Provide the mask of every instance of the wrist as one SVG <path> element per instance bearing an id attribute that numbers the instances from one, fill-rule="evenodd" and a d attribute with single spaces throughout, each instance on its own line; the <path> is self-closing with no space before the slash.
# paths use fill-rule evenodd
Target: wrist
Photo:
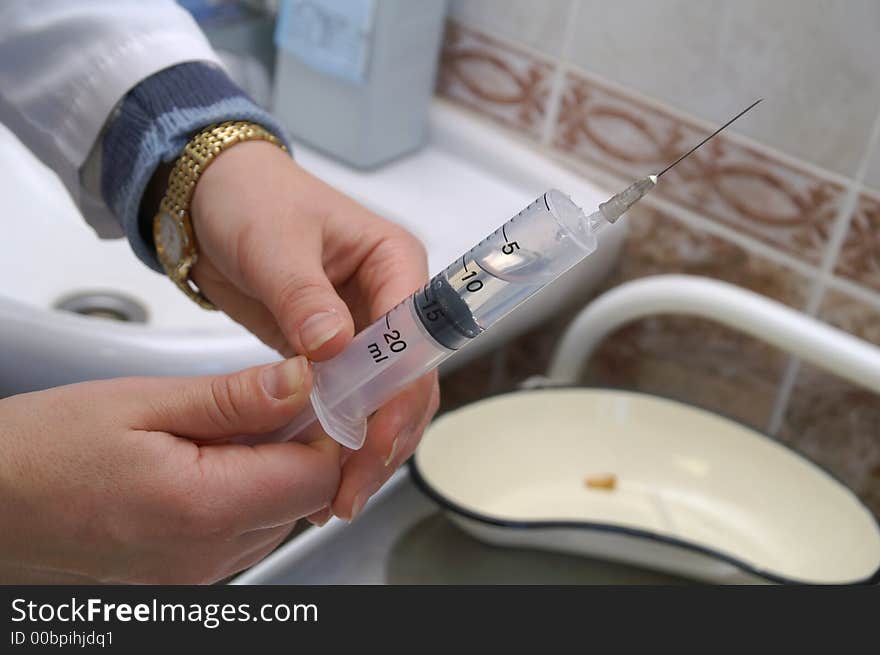
<path id="1" fill-rule="evenodd" d="M 156 253 L 166 275 L 192 300 L 205 309 L 217 309 L 191 279 L 192 270 L 198 260 L 199 250 L 192 219 L 192 204 L 194 192 L 203 175 L 210 170 L 221 155 L 244 142 L 262 141 L 281 151 L 286 151 L 286 146 L 273 134 L 258 124 L 247 121 L 228 121 L 206 127 L 188 141 L 169 175 L 167 189 L 160 202 L 152 224 Z"/>
<path id="2" fill-rule="evenodd" d="M 293 161 L 279 146 L 266 141 L 254 140 L 236 143 L 217 155 L 209 166 L 201 174 L 194 187 L 190 204 L 190 216 L 197 235 L 207 230 L 210 222 L 221 217 L 220 208 L 240 205 L 248 209 L 246 213 L 251 216 L 258 214 L 258 205 L 265 197 L 262 187 L 270 172 Z M 236 226 L 228 220 L 228 215 L 224 211 L 217 227 L 225 233 Z"/>
<path id="3" fill-rule="evenodd" d="M 162 168 L 163 162 L 172 162 L 182 151 L 188 140 L 204 126 L 232 119 L 252 121 L 264 126 L 283 139 L 281 128 L 271 115 L 253 103 L 228 77 L 221 69 L 201 62 L 188 62 L 165 69 L 143 80 L 126 95 L 102 136 L 100 148 L 100 189 L 103 200 L 123 229 L 134 251 L 144 263 L 158 271 L 162 270 L 153 247 L 152 222 L 161 189 L 165 184 L 167 171 Z"/>

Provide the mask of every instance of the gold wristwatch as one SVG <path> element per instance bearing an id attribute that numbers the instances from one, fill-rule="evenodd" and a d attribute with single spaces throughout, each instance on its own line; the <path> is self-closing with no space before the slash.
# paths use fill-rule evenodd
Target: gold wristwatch
<path id="1" fill-rule="evenodd" d="M 198 259 L 198 247 L 190 216 L 190 204 L 195 186 L 202 173 L 219 154 L 237 143 L 254 140 L 268 141 L 286 150 L 284 144 L 274 135 L 258 124 L 245 121 L 230 121 L 207 127 L 189 141 L 175 164 L 169 177 L 167 189 L 153 221 L 153 235 L 158 257 L 168 277 L 189 297 L 204 309 L 217 309 L 190 279 L 191 272 Z"/>

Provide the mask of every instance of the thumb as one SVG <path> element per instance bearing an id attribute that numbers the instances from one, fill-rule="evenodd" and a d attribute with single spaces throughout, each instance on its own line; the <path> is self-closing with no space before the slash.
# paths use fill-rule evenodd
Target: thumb
<path id="1" fill-rule="evenodd" d="M 247 369 L 236 373 L 190 378 L 170 378 L 153 381 L 158 385 L 157 393 L 152 394 L 146 428 L 168 432 L 183 437 L 199 440 L 218 440 L 246 434 L 262 434 L 286 425 L 307 406 L 312 382 L 311 368 L 305 357 L 299 356 L 281 362 Z"/>

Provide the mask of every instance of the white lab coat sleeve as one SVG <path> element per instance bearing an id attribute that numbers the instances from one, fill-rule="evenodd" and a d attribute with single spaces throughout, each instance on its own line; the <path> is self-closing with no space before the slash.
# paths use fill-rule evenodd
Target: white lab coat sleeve
<path id="1" fill-rule="evenodd" d="M 203 61 L 221 63 L 190 14 L 171 0 L 39 0 L 3 0 L 0 4 L 0 120 L 48 166 L 57 173 L 81 209 L 89 207 L 85 213 L 99 233 L 120 229 L 108 211 L 94 211 L 104 203 L 82 187 L 80 171 L 112 111 L 126 93 L 142 80 L 165 68 L 184 62 Z M 110 222 L 102 228 L 101 221 Z"/>

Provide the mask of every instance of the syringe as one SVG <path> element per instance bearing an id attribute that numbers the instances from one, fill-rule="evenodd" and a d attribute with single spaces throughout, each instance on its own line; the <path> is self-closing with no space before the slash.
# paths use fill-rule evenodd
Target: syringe
<path id="1" fill-rule="evenodd" d="M 326 362 L 315 363 L 311 407 L 286 427 L 263 437 L 259 441 L 285 441 L 293 438 L 317 419 L 326 433 L 342 445 L 358 450 L 365 441 L 367 417 L 411 383 L 433 369 L 597 249 L 597 233 L 606 223 L 613 223 L 656 185 L 660 176 L 757 104 L 758 100 L 658 174 L 642 178 L 609 199 L 588 217 L 562 191 L 549 190 L 435 276 L 423 287 L 358 334 L 343 352 Z"/>

